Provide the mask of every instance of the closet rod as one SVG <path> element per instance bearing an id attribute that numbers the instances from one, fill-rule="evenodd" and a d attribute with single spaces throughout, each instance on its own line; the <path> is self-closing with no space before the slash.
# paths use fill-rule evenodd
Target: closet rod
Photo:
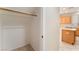
<path id="1" fill-rule="evenodd" d="M 27 13 L 25 13 L 13 10 L 4 8 L 0 8 L 2 10 L 8 11 L 21 14 L 33 16 L 37 16 L 38 15 Z"/>

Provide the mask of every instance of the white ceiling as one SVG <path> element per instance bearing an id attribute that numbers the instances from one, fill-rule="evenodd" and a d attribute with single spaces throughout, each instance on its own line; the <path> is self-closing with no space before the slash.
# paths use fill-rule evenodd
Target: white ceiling
<path id="1" fill-rule="evenodd" d="M 9 9 L 22 12 L 27 13 L 34 13 L 36 11 L 37 7 L 6 7 L 4 8 Z"/>

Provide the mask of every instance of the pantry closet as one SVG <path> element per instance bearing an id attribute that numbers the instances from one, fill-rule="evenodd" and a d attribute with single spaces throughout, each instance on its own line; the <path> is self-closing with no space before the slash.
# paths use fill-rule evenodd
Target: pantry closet
<path id="1" fill-rule="evenodd" d="M 34 7 L 33 11 L 32 12 L 29 6 L 29 8 L 25 7 L 25 8 L 30 10 L 27 12 L 28 11 L 20 12 L 24 10 L 22 7 L 15 7 L 17 8 L 13 7 L 9 8 L 11 7 L 8 8 L 10 9 L 6 8 L 2 8 L 4 9 L 0 8 L 0 50 L 3 51 L 10 51 L 23 46 L 30 44 L 35 51 L 39 51 L 41 48 L 41 41 L 42 37 L 41 39 L 42 34 L 41 29 L 42 31 L 41 27 L 42 29 L 41 24 L 42 21 L 41 14 L 42 9 L 40 8 L 35 7 L 37 8 Z M 16 10 L 18 10 L 17 13 Z M 21 8 L 21 11 L 19 11 L 20 10 Z"/>

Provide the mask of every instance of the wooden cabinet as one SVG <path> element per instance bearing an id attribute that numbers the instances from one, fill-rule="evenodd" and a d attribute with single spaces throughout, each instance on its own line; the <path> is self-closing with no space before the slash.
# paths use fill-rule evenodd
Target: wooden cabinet
<path id="1" fill-rule="evenodd" d="M 77 28 L 75 35 L 78 36 L 79 36 L 79 28 Z"/>
<path id="2" fill-rule="evenodd" d="M 71 16 L 60 16 L 60 23 L 63 24 L 71 24 Z"/>
<path id="3" fill-rule="evenodd" d="M 71 30 L 62 30 L 62 41 L 66 42 L 70 44 L 74 44 L 75 42 L 75 31 Z"/>

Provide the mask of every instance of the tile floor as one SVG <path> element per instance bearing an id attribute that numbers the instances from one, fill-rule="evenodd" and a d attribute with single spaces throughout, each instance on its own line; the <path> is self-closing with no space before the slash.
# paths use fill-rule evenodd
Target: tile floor
<path id="1" fill-rule="evenodd" d="M 31 46 L 30 44 L 27 45 L 13 50 L 14 51 L 34 51 L 34 50 Z"/>
<path id="2" fill-rule="evenodd" d="M 60 42 L 60 51 L 79 51 L 79 37 L 76 37 L 76 40 L 75 45 L 71 45 L 67 43 L 63 42 Z"/>

